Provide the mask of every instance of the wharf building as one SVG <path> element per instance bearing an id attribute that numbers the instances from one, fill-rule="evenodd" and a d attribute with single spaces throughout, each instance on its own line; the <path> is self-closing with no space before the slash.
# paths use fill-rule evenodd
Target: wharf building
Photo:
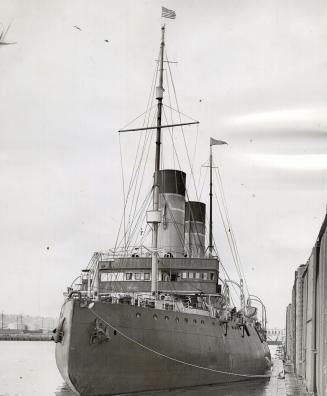
<path id="1" fill-rule="evenodd" d="M 304 384 L 310 393 L 317 393 L 318 396 L 327 396 L 327 214 L 322 225 L 316 242 L 312 249 L 311 254 L 307 262 L 299 266 L 295 272 L 295 276 L 292 291 L 292 303 L 287 306 L 286 313 L 286 359 L 291 362 L 298 377 L 302 378 Z"/>
<path id="2" fill-rule="evenodd" d="M 286 329 L 272 328 L 268 328 L 267 331 L 267 336 L 268 342 L 273 343 L 283 344 L 284 346 L 286 339 Z"/>

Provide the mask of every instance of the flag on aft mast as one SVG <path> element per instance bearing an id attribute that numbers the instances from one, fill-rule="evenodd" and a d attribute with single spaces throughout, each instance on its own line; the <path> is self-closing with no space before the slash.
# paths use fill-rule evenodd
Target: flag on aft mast
<path id="1" fill-rule="evenodd" d="M 217 145 L 229 144 L 226 142 L 221 140 L 217 140 L 211 137 L 210 138 L 210 146 Z"/>
<path id="2" fill-rule="evenodd" d="M 172 19 L 175 19 L 176 17 L 176 15 L 175 11 L 168 9 L 167 8 L 162 6 L 162 12 L 161 17 Z"/>

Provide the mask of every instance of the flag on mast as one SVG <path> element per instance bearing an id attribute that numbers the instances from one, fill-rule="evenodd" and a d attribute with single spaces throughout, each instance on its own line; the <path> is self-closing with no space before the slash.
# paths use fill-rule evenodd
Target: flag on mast
<path id="1" fill-rule="evenodd" d="M 176 17 L 176 15 L 175 11 L 168 9 L 167 8 L 162 6 L 162 12 L 161 17 L 172 19 L 175 19 Z"/>
<path id="2" fill-rule="evenodd" d="M 211 137 L 210 138 L 210 146 L 217 145 L 229 144 L 226 142 L 221 140 L 217 140 Z"/>

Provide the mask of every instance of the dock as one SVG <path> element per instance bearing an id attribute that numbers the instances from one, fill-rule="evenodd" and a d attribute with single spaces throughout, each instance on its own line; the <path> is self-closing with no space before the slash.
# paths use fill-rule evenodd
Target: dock
<path id="1" fill-rule="evenodd" d="M 0 341 L 50 341 L 52 336 L 52 334 L 48 333 L 0 333 Z"/>
<path id="2" fill-rule="evenodd" d="M 305 386 L 301 379 L 294 373 L 294 369 L 292 364 L 283 364 L 283 361 L 280 359 L 273 359 L 272 376 L 267 387 L 265 395 L 270 396 L 311 396 L 311 394 L 307 391 Z"/>

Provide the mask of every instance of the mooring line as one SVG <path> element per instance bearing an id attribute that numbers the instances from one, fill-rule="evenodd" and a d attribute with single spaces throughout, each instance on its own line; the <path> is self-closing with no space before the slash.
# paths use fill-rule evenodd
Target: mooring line
<path id="1" fill-rule="evenodd" d="M 274 378 L 270 375 L 261 374 L 263 375 L 234 373 L 232 372 L 223 371 L 207 367 L 201 366 L 180 360 L 167 355 L 153 349 L 147 346 L 128 336 L 116 328 L 111 324 L 94 311 L 93 311 L 92 307 L 89 307 L 89 310 L 99 319 L 126 339 L 144 349 L 152 353 L 170 360 L 184 365 L 192 367 L 217 373 L 235 376 L 251 378 Z"/>

